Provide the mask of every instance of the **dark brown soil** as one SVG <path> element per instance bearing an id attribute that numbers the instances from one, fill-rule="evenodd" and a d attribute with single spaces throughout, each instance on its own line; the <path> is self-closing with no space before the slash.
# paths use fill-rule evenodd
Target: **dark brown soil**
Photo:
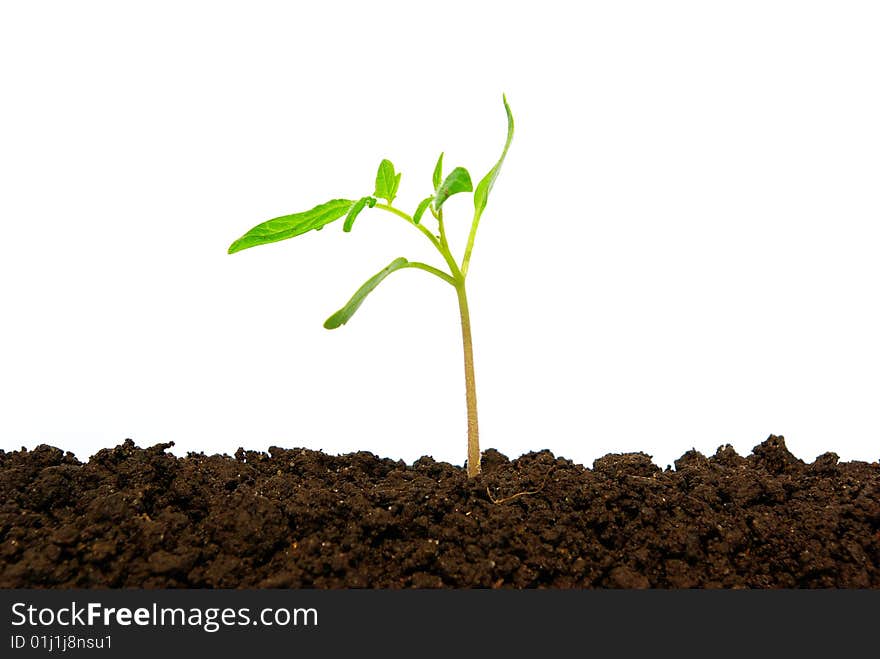
<path id="1" fill-rule="evenodd" d="M 483 476 L 469 482 L 462 469 L 424 457 L 410 466 L 362 452 L 338 457 L 303 449 L 271 448 L 269 454 L 239 450 L 234 457 L 193 454 L 181 459 L 165 452 L 169 443 L 142 450 L 131 442 L 99 452 L 85 464 L 49 445 L 0 455 L 0 587 L 132 587 L 313 588 L 380 587 L 727 588 L 880 587 L 880 464 L 843 462 L 829 452 L 807 465 L 787 452 L 783 438 L 772 436 L 745 458 L 724 446 L 710 459 L 692 450 L 663 472 L 644 454 L 609 455 L 596 461 L 592 470 L 542 451 L 511 461 L 493 449 L 485 452 Z"/>

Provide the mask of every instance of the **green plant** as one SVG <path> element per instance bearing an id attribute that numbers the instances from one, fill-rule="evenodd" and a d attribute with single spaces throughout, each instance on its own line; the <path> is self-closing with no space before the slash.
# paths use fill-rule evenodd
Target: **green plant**
<path id="1" fill-rule="evenodd" d="M 469 172 L 464 167 L 457 167 L 443 178 L 443 152 L 438 159 L 433 174 L 433 194 L 423 199 L 411 215 L 393 206 L 401 178 L 389 160 L 382 160 L 377 171 L 374 194 L 357 200 L 334 199 L 304 212 L 278 217 L 259 224 L 231 244 L 228 250 L 230 254 L 255 246 L 287 239 L 315 230 L 320 230 L 326 225 L 345 216 L 343 231 L 350 232 L 359 214 L 367 207 L 383 210 L 401 218 L 421 232 L 439 252 L 448 266 L 448 272 L 424 263 L 398 258 L 367 280 L 343 307 L 330 316 L 323 325 L 328 329 L 336 329 L 348 321 L 366 298 L 390 273 L 406 268 L 420 269 L 438 277 L 452 286 L 457 294 L 460 312 L 464 358 L 468 431 L 468 477 L 476 476 L 480 471 L 479 433 L 470 318 L 465 283 L 479 222 L 512 140 L 514 128 L 513 116 L 504 96 L 503 101 L 508 123 L 507 138 L 499 160 L 480 181 L 474 190 Z M 474 213 L 463 257 L 459 265 L 451 253 L 444 223 L 443 204 L 451 195 L 473 191 Z M 420 222 L 426 211 L 430 211 L 437 223 L 436 233 Z"/>

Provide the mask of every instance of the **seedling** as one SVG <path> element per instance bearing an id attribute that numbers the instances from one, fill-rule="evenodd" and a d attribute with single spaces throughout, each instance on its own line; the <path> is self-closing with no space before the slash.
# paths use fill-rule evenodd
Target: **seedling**
<path id="1" fill-rule="evenodd" d="M 252 247 L 291 238 L 313 230 L 320 230 L 326 225 L 344 217 L 343 232 L 350 232 L 357 217 L 366 208 L 377 209 L 394 214 L 422 233 L 441 255 L 449 268 L 448 272 L 421 262 L 398 258 L 367 280 L 343 307 L 330 316 L 323 325 L 328 329 L 335 329 L 347 323 L 370 293 L 391 273 L 406 268 L 416 268 L 437 276 L 455 289 L 459 305 L 463 343 L 468 432 L 468 449 L 467 472 L 470 478 L 480 473 L 480 456 L 477 405 L 470 318 L 465 284 L 479 222 L 512 140 L 514 128 L 513 117 L 507 101 L 503 96 L 508 125 L 506 142 L 499 160 L 480 181 L 474 190 L 469 172 L 464 167 L 455 167 L 444 179 L 443 172 L 443 152 L 439 156 L 433 174 L 433 194 L 423 199 L 411 215 L 394 206 L 401 177 L 389 160 L 382 160 L 377 171 L 374 194 L 356 200 L 334 199 L 304 212 L 278 217 L 259 224 L 231 244 L 228 250 L 230 254 Z M 459 263 L 452 254 L 447 239 L 442 205 L 454 194 L 473 191 L 474 213 L 463 257 Z M 437 222 L 436 233 L 420 222 L 427 210 Z"/>

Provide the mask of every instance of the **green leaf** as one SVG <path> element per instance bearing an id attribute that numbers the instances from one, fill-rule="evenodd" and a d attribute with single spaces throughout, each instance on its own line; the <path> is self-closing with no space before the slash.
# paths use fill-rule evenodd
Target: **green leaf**
<path id="1" fill-rule="evenodd" d="M 435 198 L 432 196 L 424 199 L 420 202 L 413 216 L 413 221 L 415 224 L 419 224 L 420 219 L 423 214 L 428 207 Z"/>
<path id="2" fill-rule="evenodd" d="M 347 199 L 334 199 L 304 212 L 278 217 L 259 224 L 231 244 L 227 252 L 231 254 L 255 246 L 283 240 L 297 236 L 312 230 L 319 230 L 325 225 L 338 219 L 347 213 L 355 202 Z"/>
<path id="3" fill-rule="evenodd" d="M 462 192 L 469 192 L 473 190 L 471 178 L 468 171 L 462 167 L 456 167 L 446 178 L 436 191 L 434 207 L 439 210 L 443 203 L 452 195 Z"/>
<path id="4" fill-rule="evenodd" d="M 388 159 L 382 159 L 376 175 L 376 184 L 374 197 L 386 199 L 390 205 L 396 196 L 400 181 L 401 176 L 399 173 L 395 174 L 395 170 L 393 165 Z"/>
<path id="5" fill-rule="evenodd" d="M 514 129 L 514 122 L 513 117 L 505 96 L 503 96 L 503 100 L 508 122 L 508 129 L 506 142 L 501 156 L 495 165 L 478 184 L 474 194 L 475 216 L 475 221 L 477 221 L 485 208 L 487 203 L 489 193 L 493 187 L 512 140 Z"/>
<path id="6" fill-rule="evenodd" d="M 408 260 L 401 257 L 393 261 L 382 270 L 369 279 L 359 288 L 346 305 L 332 315 L 325 321 L 324 326 L 327 329 L 335 329 L 343 325 L 352 317 L 368 294 L 374 290 L 390 273 L 408 266 Z"/>
<path id="7" fill-rule="evenodd" d="M 348 212 L 344 223 L 343 230 L 345 232 L 350 232 L 354 222 L 359 213 L 363 210 L 367 204 L 371 208 L 373 208 L 377 202 L 376 198 L 367 196 L 360 199 L 356 202 L 354 204 Z"/>
<path id="8" fill-rule="evenodd" d="M 441 152 L 435 167 L 433 174 L 433 184 L 435 191 L 439 188 L 442 177 L 442 164 L 444 153 Z"/>

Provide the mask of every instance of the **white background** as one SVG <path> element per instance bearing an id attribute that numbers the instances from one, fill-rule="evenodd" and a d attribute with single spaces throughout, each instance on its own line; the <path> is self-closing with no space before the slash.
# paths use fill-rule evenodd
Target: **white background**
<path id="1" fill-rule="evenodd" d="M 469 280 L 483 445 L 513 456 L 543 448 L 585 464 L 608 452 L 645 451 L 663 468 L 692 446 L 708 454 L 727 442 L 745 455 L 771 433 L 785 435 L 790 450 L 805 461 L 832 450 L 845 459 L 876 460 L 880 452 L 880 75 L 880 11 L 876 2 L 442 2 L 154 2 L 5 2 L 0 18 L 0 449 L 51 443 L 83 457 L 132 437 L 141 447 L 172 440 L 177 454 L 300 446 L 336 453 L 364 450 L 410 462 L 424 454 L 462 465 L 466 430 L 459 326 L 454 290 L 424 272 L 406 269 L 389 277 L 345 327 L 329 333 L 321 324 L 368 277 L 399 255 L 443 265 L 423 236 L 395 217 L 375 210 L 362 213 L 352 234 L 342 234 L 341 222 L 293 240 L 226 255 L 228 244 L 258 222 L 339 197 L 370 195 L 378 161 L 387 156 L 403 174 L 398 205 L 410 211 L 429 190 L 437 153 L 481 178 L 497 159 L 506 134 L 501 94 L 506 91 L 516 119 L 516 136 L 481 223 Z M 473 209 L 470 194 L 447 203 L 449 229 L 459 255 Z"/>

